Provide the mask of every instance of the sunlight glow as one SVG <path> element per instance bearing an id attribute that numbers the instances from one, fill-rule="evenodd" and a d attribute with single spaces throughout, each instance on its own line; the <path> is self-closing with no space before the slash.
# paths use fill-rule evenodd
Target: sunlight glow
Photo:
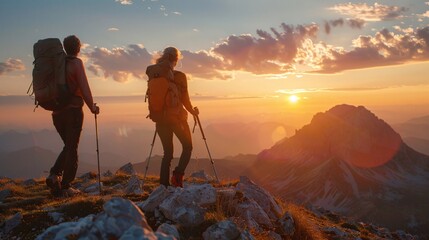
<path id="1" fill-rule="evenodd" d="M 290 95 L 288 98 L 289 102 L 292 103 L 297 103 L 298 102 L 300 98 L 298 96 L 294 95 Z"/>

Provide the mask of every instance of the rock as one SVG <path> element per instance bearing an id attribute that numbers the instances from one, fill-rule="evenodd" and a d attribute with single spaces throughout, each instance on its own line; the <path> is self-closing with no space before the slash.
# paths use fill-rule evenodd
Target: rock
<path id="1" fill-rule="evenodd" d="M 348 236 L 349 235 L 345 232 L 344 232 L 336 227 L 325 227 L 321 229 L 324 230 L 322 231 L 329 235 L 333 236 L 335 238 L 343 238 Z"/>
<path id="2" fill-rule="evenodd" d="M 177 229 L 174 225 L 166 224 L 168 223 L 163 223 L 163 224 L 159 226 L 156 232 L 158 233 L 162 233 L 166 235 L 175 237 L 176 239 L 180 239 L 180 235 Z"/>
<path id="3" fill-rule="evenodd" d="M 255 200 L 262 209 L 266 212 L 270 219 L 276 221 L 280 217 L 282 213 L 282 209 L 280 207 L 271 195 L 265 190 L 257 185 L 248 178 L 244 176 L 240 176 L 240 181 L 237 185 L 236 189 L 240 192 L 241 190 L 246 198 Z"/>
<path id="4" fill-rule="evenodd" d="M 226 240 L 235 239 L 239 237 L 240 236 L 240 232 L 236 224 L 233 222 L 229 220 L 225 220 L 217 223 L 209 227 L 203 234 L 203 239 L 206 240 Z"/>
<path id="5" fill-rule="evenodd" d="M 138 194 L 143 194 L 142 185 L 140 180 L 136 174 L 132 175 L 125 190 L 125 194 L 135 194 L 140 195 Z"/>
<path id="6" fill-rule="evenodd" d="M 279 220 L 279 227 L 282 234 L 282 235 L 287 236 L 293 236 L 293 235 L 295 231 L 295 225 L 294 220 L 292 216 L 289 212 L 286 212 Z"/>
<path id="7" fill-rule="evenodd" d="M 83 181 L 87 181 L 91 179 L 96 179 L 98 175 L 94 172 L 88 172 L 86 173 L 81 175 L 79 178 L 85 180 Z"/>
<path id="8" fill-rule="evenodd" d="M 204 222 L 206 210 L 194 203 L 193 203 L 186 206 L 179 207 L 174 211 L 172 220 L 184 226 L 185 227 L 192 227 L 197 226 Z"/>
<path id="9" fill-rule="evenodd" d="M 401 230 L 398 230 L 396 231 L 392 234 L 395 239 L 404 240 L 411 240 L 418 239 L 418 238 Z"/>
<path id="10" fill-rule="evenodd" d="M 78 238 L 97 239 L 91 231 L 87 232 L 89 231 L 93 225 L 93 221 L 95 216 L 92 214 L 80 219 L 76 222 L 65 222 L 58 225 L 51 226 L 47 229 L 41 234 L 37 236 L 36 240 L 44 240 L 69 239 L 72 237 Z M 93 235 L 93 238 L 89 237 Z"/>
<path id="11" fill-rule="evenodd" d="M 255 239 L 251 233 L 247 230 L 243 231 L 240 235 L 239 240 L 255 240 Z"/>
<path id="12" fill-rule="evenodd" d="M 117 190 L 123 189 L 125 187 L 121 184 L 119 183 L 115 185 L 112 187 L 112 189 Z"/>
<path id="13" fill-rule="evenodd" d="M 137 232 L 143 233 L 145 237 L 139 239 L 175 239 L 171 237 L 169 238 L 162 234 L 154 234 L 151 228 L 148 224 L 142 211 L 132 202 L 126 199 L 120 198 L 113 198 L 103 205 L 104 211 L 97 215 L 90 215 L 75 222 L 66 222 L 49 228 L 43 233 L 37 237 L 38 240 L 63 239 L 67 239 L 71 238 L 76 239 L 118 239 L 122 236 L 133 236 Z M 139 238 L 131 238 L 135 240 Z"/>
<path id="14" fill-rule="evenodd" d="M 5 190 L 1 190 L 0 193 L 0 202 L 2 202 L 12 195 L 12 191 L 9 189 L 3 189 Z"/>
<path id="15" fill-rule="evenodd" d="M 109 170 L 102 174 L 103 176 L 104 177 L 112 177 L 113 175 L 113 173 Z"/>
<path id="16" fill-rule="evenodd" d="M 239 217 L 245 221 L 247 226 L 251 229 L 253 229 L 257 231 L 261 231 L 260 226 L 265 226 L 269 228 L 270 228 L 274 227 L 269 217 L 263 209 L 252 199 L 249 199 L 245 201 L 240 203 L 238 203 L 235 207 L 235 212 Z"/>
<path id="17" fill-rule="evenodd" d="M 137 205 L 145 212 L 153 212 L 157 206 L 158 207 L 171 193 L 171 192 L 167 190 L 167 188 L 163 185 L 161 185 L 154 190 L 152 192 L 149 196 L 143 203 Z"/>
<path id="18" fill-rule="evenodd" d="M 204 184 L 202 185 L 190 185 L 186 186 L 184 190 L 180 195 L 178 200 L 183 203 L 189 202 L 192 201 L 201 206 L 204 206 L 216 203 L 216 190 L 212 185 L 208 184 Z"/>
<path id="19" fill-rule="evenodd" d="M 160 204 L 159 209 L 163 213 L 165 217 L 186 227 L 190 227 L 199 225 L 204 221 L 204 217 L 206 210 L 201 207 L 194 202 L 189 196 L 181 197 L 181 195 L 185 190 L 181 188 L 175 188 L 174 193 L 169 196 Z"/>
<path id="20" fill-rule="evenodd" d="M 36 185 L 36 181 L 33 179 L 29 179 L 25 180 L 22 184 L 25 186 L 32 186 Z"/>
<path id="21" fill-rule="evenodd" d="M 276 240 L 282 240 L 283 238 L 278 234 L 276 232 L 270 231 L 268 234 L 269 239 Z"/>
<path id="22" fill-rule="evenodd" d="M 54 223 L 60 223 L 64 221 L 64 217 L 63 219 L 64 214 L 63 213 L 53 212 L 49 212 L 48 215 L 49 216 L 51 217 Z"/>
<path id="23" fill-rule="evenodd" d="M 176 238 L 172 236 L 168 236 L 162 233 L 155 233 L 148 231 L 148 230 L 138 226 L 132 226 L 118 239 L 121 240 L 139 239 L 150 240 L 175 240 Z"/>
<path id="24" fill-rule="evenodd" d="M 16 227 L 20 225 L 23 218 L 22 214 L 18 212 L 19 213 L 17 213 L 9 219 L 4 222 L 3 232 L 5 233 L 9 233 L 10 232 Z"/>
<path id="25" fill-rule="evenodd" d="M 99 193 L 99 185 L 97 181 L 96 183 L 94 183 L 85 188 L 84 191 L 86 193 Z M 102 182 L 100 183 L 102 188 L 103 188 L 103 184 Z"/>
<path id="26" fill-rule="evenodd" d="M 203 171 L 205 170 L 202 170 L 195 172 L 190 175 L 190 177 L 200 179 L 204 181 L 210 181 L 211 179 L 211 177 L 207 174 Z"/>
<path id="27" fill-rule="evenodd" d="M 119 169 L 117 170 L 116 174 L 120 174 L 133 175 L 137 174 L 132 164 L 130 163 L 128 163 L 126 164 Z"/>

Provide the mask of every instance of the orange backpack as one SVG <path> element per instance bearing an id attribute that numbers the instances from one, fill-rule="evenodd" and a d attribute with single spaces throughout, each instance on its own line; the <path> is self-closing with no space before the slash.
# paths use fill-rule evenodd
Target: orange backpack
<path id="1" fill-rule="evenodd" d="M 175 82 L 171 80 L 168 74 L 168 70 L 157 64 L 147 67 L 146 73 L 149 78 L 147 87 L 146 98 L 148 101 L 149 114 L 148 116 L 151 120 L 155 122 L 166 121 L 173 121 L 178 119 L 181 108 L 180 94 L 177 86 Z"/>

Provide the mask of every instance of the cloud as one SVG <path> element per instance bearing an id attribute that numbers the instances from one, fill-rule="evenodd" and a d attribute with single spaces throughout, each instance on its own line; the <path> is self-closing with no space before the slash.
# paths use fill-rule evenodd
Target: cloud
<path id="1" fill-rule="evenodd" d="M 114 27 L 110 27 L 112 28 L 109 28 L 106 30 L 111 31 L 119 31 L 119 29 Z"/>
<path id="2" fill-rule="evenodd" d="M 97 75 L 102 73 L 105 78 L 111 78 L 116 81 L 121 82 L 126 82 L 133 77 L 139 79 L 146 79 L 145 71 L 147 66 L 152 64 L 152 60 L 158 54 L 150 54 L 143 45 L 131 44 L 126 47 L 109 49 L 105 48 L 95 48 L 87 53 L 85 53 L 85 57 L 88 58 L 88 70 Z M 222 71 L 225 67 L 221 59 L 205 51 L 192 52 L 185 50 L 182 52 L 183 58 L 177 67 L 177 69 L 182 71 L 191 76 L 199 78 L 212 79 L 229 79 L 233 76 L 229 74 L 222 73 Z"/>
<path id="3" fill-rule="evenodd" d="M 129 5 L 133 4 L 133 0 L 115 0 L 115 2 L 118 2 L 122 5 Z"/>
<path id="4" fill-rule="evenodd" d="M 140 79 L 144 79 L 146 67 L 151 63 L 152 56 L 143 45 L 135 44 L 131 44 L 124 48 L 115 48 L 110 50 L 106 48 L 95 48 L 91 51 L 85 54 L 90 62 L 88 69 L 96 75 L 98 75 L 101 71 L 106 79 L 110 77 L 116 81 L 121 82 L 126 82 L 132 77 Z"/>
<path id="5" fill-rule="evenodd" d="M 425 61 L 429 60 L 429 27 L 424 28 L 415 30 L 412 33 L 408 30 L 401 34 L 396 34 L 385 29 L 376 33 L 375 36 L 361 36 L 353 41 L 354 49 L 350 51 L 346 51 L 340 48 L 326 47 L 327 54 L 318 57 L 319 62 L 317 63 L 321 69 L 316 72 L 329 73 L 339 72 L 350 69 L 356 69 L 399 64 L 414 61 Z"/>
<path id="6" fill-rule="evenodd" d="M 422 14 L 417 15 L 421 17 L 425 17 L 429 18 L 429 11 L 427 11 L 423 14 Z M 428 3 L 428 5 L 429 5 L 429 4 Z"/>
<path id="7" fill-rule="evenodd" d="M 25 70 L 25 66 L 22 61 L 23 60 L 10 58 L 5 61 L 7 62 L 0 62 L 0 75 L 2 75 L 6 73 L 14 71 L 18 71 Z"/>
<path id="8" fill-rule="evenodd" d="M 327 21 L 325 21 L 324 29 L 326 34 L 330 34 L 331 30 L 332 27 L 336 27 L 345 25 L 346 23 L 349 27 L 353 28 L 362 29 L 365 23 L 365 21 L 361 19 L 348 19 L 344 20 L 343 18 L 339 18 L 339 19 Z"/>
<path id="9" fill-rule="evenodd" d="M 221 58 L 214 56 L 213 55 L 205 51 L 192 52 L 185 50 L 182 51 L 183 59 L 181 60 L 182 64 L 182 68 L 180 70 L 195 77 L 209 79 L 217 79 L 226 80 L 232 78 L 231 74 L 222 73 L 222 70 L 225 70 L 225 65 Z"/>
<path id="10" fill-rule="evenodd" d="M 407 11 L 407 9 L 403 7 L 395 6 L 388 6 L 376 3 L 372 6 L 365 3 L 360 3 L 354 4 L 349 2 L 349 3 L 335 5 L 329 9 L 333 10 L 340 13 L 340 14 L 350 16 L 355 19 L 361 19 L 367 21 L 381 21 L 399 19 L 403 17 L 403 13 Z"/>
<path id="11" fill-rule="evenodd" d="M 322 73 L 326 74 L 342 72 L 346 70 L 403 64 L 408 62 L 429 61 L 429 27 L 413 29 L 394 26 L 394 32 L 384 29 L 377 32 L 373 35 L 361 36 L 352 41 L 352 49 L 348 50 L 338 46 L 333 46 L 316 39 L 320 27 L 316 24 L 302 25 L 297 26 L 282 24 L 280 31 L 271 27 L 270 32 L 257 29 L 255 37 L 249 34 L 233 35 L 229 36 L 209 50 L 194 51 L 182 50 L 183 58 L 176 68 L 195 78 L 226 80 L 233 78 L 233 71 L 242 71 L 259 75 L 278 76 L 283 77 L 293 73 Z M 86 52 L 88 70 L 97 74 L 103 74 L 105 78 L 111 78 L 119 82 L 125 82 L 132 78 L 146 79 L 145 70 L 157 53 L 152 54 L 142 45 L 131 44 L 126 47 L 109 49 L 105 48 L 95 48 Z M 329 22 L 329 26 L 338 26 L 349 24 L 350 20 L 338 19 Z"/>
<path id="12" fill-rule="evenodd" d="M 236 36 L 234 35 L 230 36 L 221 43 L 215 46 L 211 51 L 224 59 L 227 70 L 238 70 L 250 72 L 256 74 L 277 74 L 287 72 L 292 69 L 294 61 L 299 53 L 299 49 L 308 38 L 315 38 L 319 28 L 316 24 L 292 26 L 293 25 L 281 24 L 282 31 L 280 32 L 271 27 L 271 33 L 261 30 L 257 30 L 258 38 L 247 34 Z"/>
<path id="13" fill-rule="evenodd" d="M 182 15 L 182 13 L 180 12 L 175 11 L 171 13 L 174 13 L 172 14 L 178 15 Z"/>

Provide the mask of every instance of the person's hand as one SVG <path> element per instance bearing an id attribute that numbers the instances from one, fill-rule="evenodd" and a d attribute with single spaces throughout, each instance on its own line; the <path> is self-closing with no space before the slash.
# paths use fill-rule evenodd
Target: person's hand
<path id="1" fill-rule="evenodd" d="M 100 108 L 94 103 L 91 109 L 91 112 L 94 114 L 99 114 L 100 110 Z"/>
<path id="2" fill-rule="evenodd" d="M 196 116 L 199 115 L 199 109 L 196 107 L 194 107 L 192 112 L 191 113 L 191 114 Z"/>

